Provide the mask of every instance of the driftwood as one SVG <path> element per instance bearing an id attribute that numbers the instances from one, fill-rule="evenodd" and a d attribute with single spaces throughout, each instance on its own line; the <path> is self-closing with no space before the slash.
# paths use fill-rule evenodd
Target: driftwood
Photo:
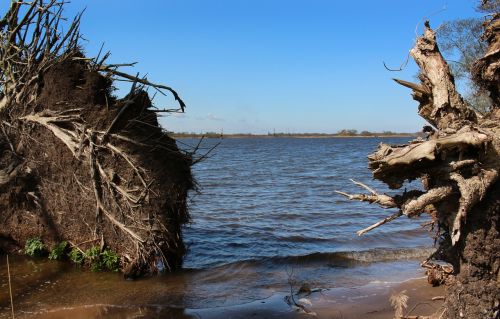
<path id="1" fill-rule="evenodd" d="M 442 265 L 435 263 L 431 261 L 425 261 L 420 265 L 427 270 L 426 271 L 428 283 L 434 286 L 437 286 L 448 283 L 453 280 L 453 276 L 454 270 L 453 266 L 449 265 Z"/>
<path id="2" fill-rule="evenodd" d="M 373 172 L 374 177 L 386 183 L 393 189 L 401 188 L 405 181 L 421 178 L 424 182 L 425 194 L 414 191 L 394 197 L 379 194 L 368 188 L 370 194 L 349 194 L 338 192 L 351 200 L 358 200 L 377 203 L 383 207 L 399 209 L 399 213 L 394 214 L 373 226 L 357 233 L 360 235 L 402 215 L 410 217 L 416 216 L 425 211 L 428 206 L 436 206 L 454 194 L 458 195 L 460 205 L 457 211 L 439 212 L 452 218 L 454 222 L 448 225 L 454 244 L 459 240 L 461 224 L 466 221 L 467 212 L 484 197 L 490 186 L 497 180 L 500 163 L 496 154 L 499 136 L 496 128 L 485 128 L 481 126 L 482 122 L 456 91 L 452 75 L 436 44 L 435 33 L 426 22 L 424 35 L 418 39 L 416 44 L 410 53 L 421 69 L 420 77 L 421 83 L 417 84 L 401 80 L 395 81 L 412 89 L 414 98 L 420 102 L 419 114 L 438 130 L 427 140 L 417 140 L 407 145 L 392 146 L 382 143 L 376 152 L 368 156 L 369 160 L 369 167 Z"/>
<path id="3" fill-rule="evenodd" d="M 449 292 L 446 298 L 446 311 L 439 316 L 445 318 L 471 317 L 495 318 L 499 315 L 498 302 L 498 283 L 500 256 L 497 249 L 500 238 L 498 228 L 500 211 L 498 201 L 499 188 L 500 152 L 500 21 L 498 13 L 494 13 L 485 24 L 485 39 L 489 45 L 486 55 L 475 63 L 473 75 L 478 85 L 488 92 L 493 102 L 491 112 L 483 116 L 477 115 L 456 90 L 453 77 L 437 46 L 435 33 L 426 21 L 423 36 L 418 38 L 410 54 L 420 68 L 420 84 L 396 79 L 396 82 L 412 90 L 414 99 L 419 102 L 418 114 L 430 124 L 423 129 L 428 139 L 417 139 L 405 145 L 380 144 L 377 151 L 368 156 L 369 166 L 375 178 L 385 183 L 392 189 L 402 189 L 406 182 L 418 179 L 422 181 L 422 190 L 405 191 L 395 197 L 380 193 L 356 181 L 356 184 L 367 190 L 367 194 L 352 194 L 336 191 L 347 199 L 376 203 L 382 207 L 397 210 L 392 215 L 358 232 L 360 236 L 403 215 L 412 217 L 429 212 L 437 231 L 435 238 L 441 246 L 432 257 L 450 262 L 454 266 L 449 269 L 427 262 L 422 264 L 427 268 L 432 284 L 450 283 Z M 451 275 L 457 276 L 458 280 L 448 280 Z M 486 0 L 482 4 L 491 2 Z"/>
<path id="4" fill-rule="evenodd" d="M 122 256 L 122 266 L 129 268 L 132 275 L 143 272 L 154 272 L 156 268 L 174 268 L 180 264 L 184 250 L 180 226 L 188 220 L 186 197 L 188 189 L 193 187 L 190 171 L 193 153 L 181 152 L 158 124 L 156 112 L 146 92 L 148 88 L 172 94 L 179 107 L 159 111 L 172 112 L 184 112 L 185 104 L 176 91 L 165 85 L 153 83 L 142 77 L 130 75 L 119 70 L 120 66 L 129 66 L 134 64 L 106 64 L 109 53 L 93 58 L 83 56 L 79 48 L 81 13 L 68 24 L 66 32 L 62 33 L 64 0 L 34 0 L 29 2 L 12 0 L 10 8 L 0 22 L 0 145 L 2 149 L 0 160 L 0 195 L 7 194 L 14 187 L 28 188 L 36 200 L 38 212 L 34 213 L 53 229 L 48 231 L 27 223 L 20 230 L 16 228 L 15 216 L 25 213 L 11 202 L 1 201 L 5 223 L 0 235 L 12 238 L 22 246 L 27 237 L 40 236 L 49 241 L 63 239 L 90 244 L 100 238 Z M 112 80 L 124 80 L 132 82 L 130 93 L 121 101 L 111 95 Z M 31 207 L 20 189 L 18 207 Z M 58 163 L 56 168 L 41 162 L 41 154 L 48 163 Z M 58 218 L 58 211 L 63 212 L 64 219 Z"/>

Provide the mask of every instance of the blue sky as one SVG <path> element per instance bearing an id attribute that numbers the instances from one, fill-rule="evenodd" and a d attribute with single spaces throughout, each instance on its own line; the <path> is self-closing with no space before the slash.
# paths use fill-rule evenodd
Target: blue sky
<path id="1" fill-rule="evenodd" d="M 389 130 L 403 132 L 418 131 L 424 123 L 416 113 L 416 103 L 411 98 L 409 90 L 394 83 L 392 77 L 412 80 L 417 69 L 412 61 L 403 72 L 389 72 L 383 66 L 383 61 L 395 69 L 404 61 L 415 40 L 415 30 L 422 31 L 423 19 L 428 18 L 434 28 L 446 20 L 479 15 L 474 10 L 477 1 L 467 0 L 440 1 L 434 0 L 337 1 L 313 0 L 158 0 L 141 1 L 120 0 L 73 0 L 67 7 L 66 14 L 71 17 L 79 10 L 86 8 L 80 29 L 88 41 L 83 43 L 88 55 L 95 55 L 103 42 L 105 49 L 112 52 L 109 63 L 138 62 L 135 68 L 124 70 L 133 73 L 147 74 L 150 80 L 167 84 L 176 89 L 187 104 L 186 115 L 165 117 L 160 121 L 166 129 L 179 132 L 200 132 L 213 131 L 229 133 L 306 132 L 336 132 L 343 128 L 376 131 Z M 159 107 L 170 107 L 174 105 L 172 98 L 157 96 L 154 103 Z"/>

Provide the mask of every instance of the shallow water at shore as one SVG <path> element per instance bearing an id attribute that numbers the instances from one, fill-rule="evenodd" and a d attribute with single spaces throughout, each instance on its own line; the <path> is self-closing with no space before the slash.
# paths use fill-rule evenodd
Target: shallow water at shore
<path id="1" fill-rule="evenodd" d="M 269 315 L 295 315 L 283 299 L 290 291 L 290 280 L 295 291 L 305 284 L 312 288 L 325 289 L 339 293 L 346 289 L 355 297 L 361 286 L 379 289 L 425 275 L 417 264 L 431 253 L 432 241 L 428 233 L 420 228 L 419 223 L 402 218 L 358 238 L 355 232 L 392 213 L 375 206 L 357 202 L 347 202 L 333 191 L 359 192 L 348 178 L 354 178 L 382 191 L 390 192 L 381 184 L 371 180 L 371 173 L 366 167 L 366 155 L 373 151 L 381 140 L 373 138 L 350 139 L 237 139 L 223 140 L 209 159 L 195 166 L 193 170 L 203 192 L 192 194 L 190 208 L 193 220 L 184 230 L 184 238 L 189 247 L 183 271 L 135 281 L 125 281 L 119 274 L 84 272 L 68 264 L 19 257 L 11 259 L 11 266 L 15 304 L 18 316 L 30 318 L 62 318 L 70 316 L 76 319 L 80 313 L 87 318 L 217 318 L 216 314 L 223 310 L 236 314 L 239 309 L 252 309 L 264 304 L 268 305 Z M 10 318 L 5 259 L 0 257 L 0 318 Z M 389 138 L 382 141 L 397 144 L 404 142 L 407 138 Z M 197 140 L 183 139 L 179 143 L 192 144 Z M 207 140 L 207 148 L 218 141 Z"/>
<path id="2" fill-rule="evenodd" d="M 334 293 L 337 304 L 341 304 L 342 295 L 345 303 L 368 296 L 357 292 L 368 287 L 373 288 L 372 297 L 378 295 L 380 291 L 409 279 L 423 276 L 423 271 L 418 268 L 418 261 L 414 259 L 402 260 L 390 260 L 375 262 L 352 261 L 351 265 L 331 264 L 325 259 L 308 262 L 288 263 L 273 267 L 249 263 L 229 265 L 202 270 L 191 270 L 133 281 L 126 281 L 118 273 L 99 273 L 85 272 L 64 263 L 50 261 L 34 260 L 22 257 L 11 258 L 11 273 L 16 313 L 18 318 L 64 318 L 64 315 L 73 315 L 83 314 L 92 318 L 191 318 L 198 318 L 197 313 L 202 313 L 204 318 L 213 318 L 218 311 L 227 310 L 236 311 L 240 307 L 251 307 L 262 310 L 261 302 L 266 303 L 272 313 L 284 313 L 293 314 L 292 310 L 285 302 L 283 298 L 290 293 L 289 279 L 293 279 L 293 288 L 296 292 L 304 282 L 312 289 L 324 289 L 320 294 L 313 294 L 310 298 L 319 298 L 326 293 Z M 0 262 L 0 318 L 10 318 L 10 311 L 6 278 L 5 257 Z M 314 304 L 321 304 L 318 299 Z"/>

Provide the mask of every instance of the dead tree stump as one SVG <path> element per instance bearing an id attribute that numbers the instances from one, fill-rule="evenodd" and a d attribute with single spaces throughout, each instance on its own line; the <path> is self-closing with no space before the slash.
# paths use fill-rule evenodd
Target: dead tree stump
<path id="1" fill-rule="evenodd" d="M 360 182 L 355 183 L 368 190 L 370 194 L 350 194 L 338 192 L 349 199 L 377 203 L 384 208 L 396 208 L 397 212 L 376 224 L 357 232 L 361 235 L 400 216 L 414 217 L 424 213 L 430 213 L 437 229 L 438 249 L 430 258 L 443 259 L 453 266 L 454 279 L 447 289 L 445 318 L 498 318 L 500 298 L 500 234 L 499 225 L 500 203 L 500 184 L 498 180 L 500 165 L 500 101 L 499 97 L 500 77 L 500 20 L 497 12 L 485 26 L 485 37 L 489 45 L 486 55 L 475 64 L 474 80 L 490 94 L 493 104 L 491 112 L 485 116 L 480 116 L 471 109 L 456 90 L 453 77 L 437 46 L 435 33 L 426 22 L 423 36 L 419 37 L 410 53 L 420 68 L 420 84 L 395 79 L 400 84 L 412 89 L 414 99 L 419 102 L 418 112 L 431 126 L 428 138 L 415 140 L 406 145 L 393 146 L 381 143 L 376 152 L 368 156 L 369 162 L 374 178 L 384 182 L 392 189 L 400 189 L 405 182 L 420 179 L 424 190 L 410 190 L 396 196 L 380 194 Z"/>

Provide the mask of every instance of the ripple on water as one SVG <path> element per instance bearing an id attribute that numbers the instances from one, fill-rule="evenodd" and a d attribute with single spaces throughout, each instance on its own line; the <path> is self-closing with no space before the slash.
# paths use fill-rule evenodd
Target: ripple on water
<path id="1" fill-rule="evenodd" d="M 251 138 L 246 139 L 224 139 L 214 152 L 211 158 L 192 167 L 194 174 L 201 186 L 201 194 L 192 195 L 193 201 L 189 208 L 194 221 L 183 231 L 190 248 L 185 263 L 187 268 L 200 268 L 231 263 L 243 259 L 269 255 L 277 252 L 282 256 L 295 256 L 300 252 L 332 252 L 380 247 L 390 248 L 413 247 L 433 244 L 429 237 L 419 228 L 418 224 L 401 219 L 393 222 L 390 228 L 383 227 L 360 239 L 354 233 L 391 213 L 373 205 L 357 202 L 346 202 L 333 191 L 359 192 L 359 189 L 348 180 L 354 178 L 382 191 L 390 192 L 382 183 L 372 180 L 371 172 L 367 169 L 366 156 L 374 150 L 381 141 L 377 138 L 356 138 L 342 139 L 338 138 L 316 139 L 275 138 L 267 139 Z M 210 247 L 223 247 L 225 252 L 231 252 L 229 260 L 215 249 L 205 251 Z M 383 139 L 385 143 L 402 144 L 407 138 Z M 191 144 L 198 141 L 183 138 L 182 143 Z M 207 259 L 199 256 L 210 255 L 211 250 L 212 256 Z M 218 142 L 208 139 L 208 145 Z"/>
<path id="2" fill-rule="evenodd" d="M 193 222 L 184 228 L 184 237 L 189 249 L 184 265 L 185 269 L 177 273 L 132 282 L 124 281 L 118 274 L 82 272 L 73 267 L 55 262 L 29 260 L 21 258 L 12 260 L 13 284 L 18 309 L 38 311 L 85 306 L 102 311 L 101 319 L 111 312 L 133 316 L 135 311 L 118 306 L 126 303 L 129 307 L 149 305 L 150 309 L 182 318 L 185 308 L 217 307 L 268 298 L 276 293 L 288 293 L 290 275 L 298 282 L 306 282 L 312 287 L 350 287 L 380 282 L 397 281 L 423 276 L 416 260 L 428 256 L 432 240 L 416 223 L 402 218 L 392 222 L 390 227 L 381 227 L 362 237 L 358 237 L 355 232 L 387 216 L 389 212 L 372 205 L 356 202 L 346 202 L 333 191 L 359 192 L 348 178 L 357 179 L 383 192 L 392 192 L 373 179 L 366 163 L 366 155 L 375 150 L 380 140 L 375 138 L 349 139 L 285 139 L 224 139 L 211 158 L 194 166 L 192 170 L 202 189 L 201 195 L 191 194 L 190 210 Z M 4 260 L 0 258 L 0 319 L 10 317 L 7 304 L 1 302 L 8 300 L 5 287 L 6 270 Z M 401 144 L 406 138 L 383 140 L 387 143 Z M 182 140 L 183 143 L 197 143 L 192 140 Z M 216 142 L 208 139 L 207 144 Z"/>

